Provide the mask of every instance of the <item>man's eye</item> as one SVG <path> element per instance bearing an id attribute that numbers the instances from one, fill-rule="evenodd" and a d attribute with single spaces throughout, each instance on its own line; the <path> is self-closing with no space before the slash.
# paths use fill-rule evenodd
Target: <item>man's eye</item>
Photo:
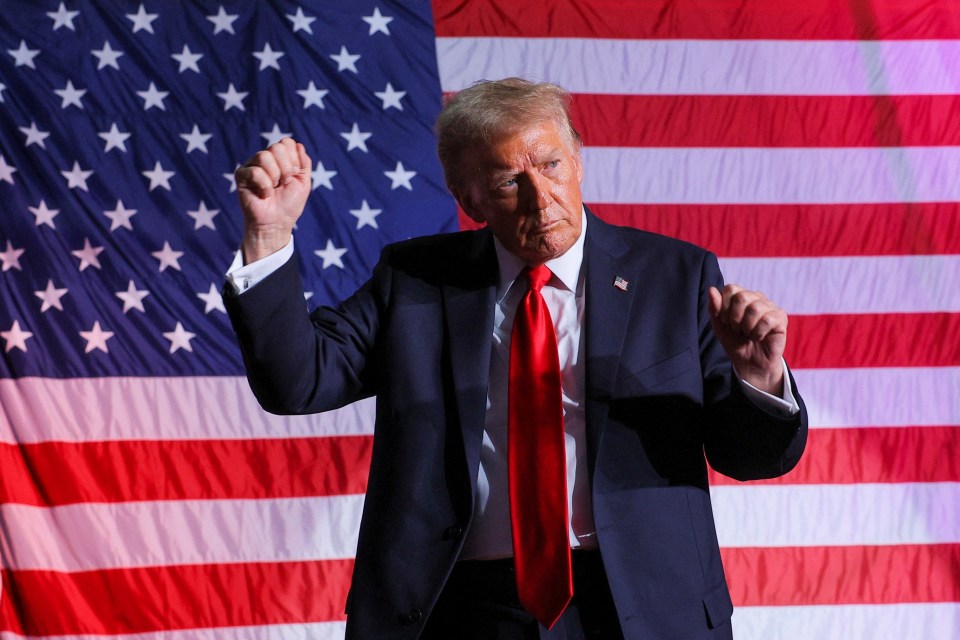
<path id="1" fill-rule="evenodd" d="M 500 183 L 500 188 L 508 188 L 514 186 L 517 182 L 515 178 L 510 178 Z"/>
<path id="2" fill-rule="evenodd" d="M 550 168 L 555 168 L 559 166 L 560 162 L 559 160 L 554 160 L 549 162 L 547 166 Z"/>

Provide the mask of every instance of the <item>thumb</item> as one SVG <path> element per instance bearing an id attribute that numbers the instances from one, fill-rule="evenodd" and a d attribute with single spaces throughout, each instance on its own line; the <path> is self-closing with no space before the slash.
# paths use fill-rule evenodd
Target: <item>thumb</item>
<path id="1" fill-rule="evenodd" d="M 711 286 L 708 291 L 709 297 L 709 306 L 711 319 L 716 319 L 720 312 L 722 305 L 722 296 L 719 290 L 715 287 Z"/>

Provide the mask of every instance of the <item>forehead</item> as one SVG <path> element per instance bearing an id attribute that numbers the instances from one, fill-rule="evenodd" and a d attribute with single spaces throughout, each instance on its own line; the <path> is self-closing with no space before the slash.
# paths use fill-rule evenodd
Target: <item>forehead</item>
<path id="1" fill-rule="evenodd" d="M 495 138 L 482 146 L 476 156 L 482 168 L 488 170 L 508 169 L 531 162 L 543 160 L 543 156 L 549 156 L 565 150 L 565 142 L 556 125 L 551 121 L 544 121 L 513 130 Z"/>

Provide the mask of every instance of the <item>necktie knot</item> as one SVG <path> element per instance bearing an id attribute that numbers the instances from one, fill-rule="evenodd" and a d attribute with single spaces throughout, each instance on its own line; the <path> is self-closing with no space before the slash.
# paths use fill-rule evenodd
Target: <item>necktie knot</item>
<path id="1" fill-rule="evenodd" d="M 552 275 L 552 272 L 544 265 L 540 265 L 531 268 L 527 268 L 527 275 L 529 282 L 529 289 L 536 291 L 540 291 L 543 286 L 548 282 Z"/>

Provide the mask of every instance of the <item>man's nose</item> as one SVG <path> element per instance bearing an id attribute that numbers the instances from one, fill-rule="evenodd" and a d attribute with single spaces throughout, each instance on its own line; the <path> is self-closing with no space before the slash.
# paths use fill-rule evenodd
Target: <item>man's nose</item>
<path id="1" fill-rule="evenodd" d="M 522 182 L 524 203 L 529 210 L 535 210 L 539 211 L 547 209 L 552 202 L 549 187 L 549 181 L 544 177 L 534 170 L 526 173 L 525 178 Z"/>

